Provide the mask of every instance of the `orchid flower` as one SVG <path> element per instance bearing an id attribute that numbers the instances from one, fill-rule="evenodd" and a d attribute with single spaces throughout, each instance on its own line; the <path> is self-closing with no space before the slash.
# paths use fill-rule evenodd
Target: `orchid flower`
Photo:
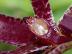
<path id="1" fill-rule="evenodd" d="M 72 41 L 72 38 L 67 36 L 68 35 L 65 35 L 62 33 L 61 32 L 57 25 L 55 24 L 53 14 L 52 16 L 52 11 L 50 5 L 49 0 L 31 0 L 31 1 L 35 15 L 33 16 L 28 16 L 23 18 L 25 19 L 20 20 L 22 19 L 15 19 L 15 17 L 7 16 L 6 16 L 2 14 L 0 14 L 0 41 L 6 43 L 11 44 L 16 46 L 16 50 L 12 51 L 6 51 L 8 52 L 1 51 L 1 52 L 0 54 L 6 53 L 7 54 L 31 54 L 29 53 L 34 54 L 34 53 L 38 54 L 37 53 L 45 51 L 47 49 L 51 49 L 50 51 L 52 50 L 60 44 L 70 41 Z M 63 23 L 61 24 L 60 22 L 60 25 L 63 25 Z M 66 28 L 70 29 L 72 27 L 67 28 L 69 27 Z M 71 21 L 70 23 L 72 23 Z"/>

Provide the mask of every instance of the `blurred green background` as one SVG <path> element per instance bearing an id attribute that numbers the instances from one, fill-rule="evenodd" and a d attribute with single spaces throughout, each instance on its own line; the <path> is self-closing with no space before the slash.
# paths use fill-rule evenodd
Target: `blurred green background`
<path id="1" fill-rule="evenodd" d="M 1 14 L 5 14 L 11 16 L 18 17 L 16 18 L 21 18 L 25 16 L 34 16 L 34 12 L 32 7 L 31 2 L 30 0 L 0 0 L 0 12 Z M 67 9 L 70 5 L 71 3 L 72 5 L 72 0 L 51 0 L 48 2 L 50 2 L 53 14 L 55 21 L 58 22 L 59 18 L 62 16 L 65 11 L 66 9 L 67 11 Z M 11 50 L 15 49 L 15 46 L 12 46 L 8 44 L 2 43 L 0 43 L 0 50 L 10 50 L 11 48 Z M 72 50 L 70 50 L 64 53 L 65 54 L 72 54 Z"/>

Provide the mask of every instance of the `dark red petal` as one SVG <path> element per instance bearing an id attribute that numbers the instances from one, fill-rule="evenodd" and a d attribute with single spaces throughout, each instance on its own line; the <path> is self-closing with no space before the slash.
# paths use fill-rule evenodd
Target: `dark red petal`
<path id="1" fill-rule="evenodd" d="M 29 44 L 28 46 L 23 46 L 19 48 L 14 51 L 13 51 L 8 54 L 32 54 L 39 53 L 39 52 L 44 50 L 50 47 L 47 46 L 37 47 L 33 45 Z"/>
<path id="2" fill-rule="evenodd" d="M 51 11 L 50 7 L 49 0 L 32 0 L 32 4 L 35 14 L 38 18 L 43 18 L 47 19 L 51 17 Z"/>
<path id="3" fill-rule="evenodd" d="M 37 18 L 43 18 L 43 19 L 46 23 L 47 25 L 48 23 L 48 31 L 50 31 L 46 34 L 40 37 L 43 37 L 47 39 L 51 39 L 50 40 L 53 39 L 53 37 L 54 36 L 54 39 L 57 39 L 56 41 L 54 40 L 55 41 L 52 40 L 52 42 L 54 42 L 58 41 L 56 42 L 60 41 L 56 38 L 59 37 L 57 38 L 61 38 L 59 36 L 61 35 L 57 35 L 57 32 L 59 32 L 57 27 L 53 20 L 52 16 L 51 15 L 51 11 L 50 7 L 49 0 L 32 0 L 33 10 L 34 8 L 35 13 L 37 16 Z M 56 33 L 54 34 L 52 35 L 52 33 Z M 55 36 L 56 36 L 56 37 L 55 37 Z"/>
<path id="4" fill-rule="evenodd" d="M 67 37 L 63 36 L 55 35 L 57 36 L 53 35 L 50 37 L 51 41 L 52 41 L 56 44 L 61 44 L 67 42 L 72 41 L 72 38 Z"/>
<path id="5" fill-rule="evenodd" d="M 43 39 L 44 39 L 43 43 L 48 43 L 48 42 L 50 43 L 51 42 L 51 44 L 55 45 L 54 44 L 60 44 L 65 42 L 67 42 L 72 40 L 72 38 L 68 38 L 68 37 L 66 37 L 63 35 L 61 36 L 61 34 L 58 33 L 60 31 L 58 31 L 56 29 L 54 29 L 56 27 L 49 25 L 44 19 L 41 18 L 32 18 L 31 16 L 29 19 L 28 18 L 26 22 L 27 22 L 29 28 L 35 35 L 38 36 L 39 38 L 41 38 L 41 43 Z M 47 31 L 46 34 L 45 31 Z M 42 38 L 44 38 L 42 39 Z M 45 41 L 45 40 L 47 40 Z M 40 43 L 40 44 L 42 44 Z M 46 23 L 45 22 L 46 22 Z M 42 29 L 41 29 L 42 28 Z M 37 42 L 38 43 L 38 42 Z"/>
<path id="6" fill-rule="evenodd" d="M 34 35 L 28 28 L 25 22 L 21 20 L 17 19 L 14 19 L 14 17 L 6 16 L 0 14 L 0 40 L 7 41 L 14 44 L 19 43 L 20 44 L 21 43 L 25 43 L 25 44 L 31 41 L 31 39 Z M 22 22 L 21 23 L 21 21 L 22 21 Z"/>
<path id="7" fill-rule="evenodd" d="M 50 46 L 54 44 L 50 41 L 44 38 L 40 37 L 39 37 L 32 32 L 31 31 L 29 28 L 27 22 L 26 24 L 26 19 L 24 20 L 16 19 L 13 17 L 2 15 L 0 13 L 0 41 L 6 42 L 6 43 L 14 45 L 17 45 L 17 48 L 21 46 L 25 46 L 26 47 L 30 46 L 31 43 L 33 46 L 33 47 L 39 47 L 46 46 Z M 28 18 L 30 17 L 25 17 Z M 27 50 L 29 49 L 25 49 Z M 25 51 L 27 52 L 29 51 Z M 36 45 L 37 46 L 35 46 L 35 45 Z"/>
<path id="8" fill-rule="evenodd" d="M 59 27 L 62 33 L 69 37 L 72 37 L 72 5 L 65 13 L 62 19 L 59 24 Z"/>
<path id="9" fill-rule="evenodd" d="M 49 0 L 30 0 L 32 1 L 32 5 L 36 16 L 36 18 L 42 18 L 47 22 L 48 26 L 49 26 L 53 29 L 57 30 L 57 28 L 55 27 L 57 27 L 55 23 L 54 22 L 53 17 L 51 11 Z"/>
<path id="10" fill-rule="evenodd" d="M 54 49 L 50 52 L 47 54 L 62 54 L 69 49 L 71 49 L 72 47 L 72 41 L 68 42 L 58 45 L 55 49 Z"/>

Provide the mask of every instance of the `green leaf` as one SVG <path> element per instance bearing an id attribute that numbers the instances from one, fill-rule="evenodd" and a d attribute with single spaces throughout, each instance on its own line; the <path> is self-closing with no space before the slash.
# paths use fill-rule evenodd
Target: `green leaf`
<path id="1" fill-rule="evenodd" d="M 16 48 L 16 46 L 13 46 L 13 45 L 0 42 L 0 51 L 6 51 L 15 50 Z"/>
<path id="2" fill-rule="evenodd" d="M 72 3 L 72 0 L 50 0 L 51 7 L 53 12 L 54 18 L 55 16 L 55 20 L 57 23 L 59 19 L 64 13 Z"/>
<path id="3" fill-rule="evenodd" d="M 0 0 L 0 13 L 4 13 L 11 16 L 21 17 L 28 16 L 33 16 L 34 14 L 32 7 L 31 2 L 30 0 Z"/>
<path id="4" fill-rule="evenodd" d="M 72 54 L 72 49 L 69 50 L 63 53 L 64 54 Z"/>

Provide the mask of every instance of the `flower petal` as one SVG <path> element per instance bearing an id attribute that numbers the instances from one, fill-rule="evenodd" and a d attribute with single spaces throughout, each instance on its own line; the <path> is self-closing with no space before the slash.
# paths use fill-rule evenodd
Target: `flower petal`
<path id="1" fill-rule="evenodd" d="M 69 8 L 64 14 L 61 20 L 60 19 L 59 27 L 62 33 L 67 36 L 70 37 L 72 37 L 72 6 L 69 7 Z"/>
<path id="2" fill-rule="evenodd" d="M 29 28 L 27 22 L 26 24 L 26 19 L 22 20 L 18 19 L 14 19 L 16 18 L 14 17 L 7 16 L 0 14 L 0 41 L 2 41 L 9 44 L 16 45 L 18 49 L 20 46 L 23 46 L 27 47 L 31 45 L 29 44 L 33 45 L 34 48 L 35 46 L 34 47 L 35 44 L 37 48 L 38 47 L 52 45 L 52 43 L 48 40 L 37 36 L 32 32 L 31 31 Z M 28 17 L 27 17 L 25 18 L 30 18 Z M 26 48 L 26 50 L 27 50 L 27 49 Z"/>
<path id="3" fill-rule="evenodd" d="M 50 7 L 49 0 L 32 0 L 32 4 L 35 14 L 38 18 L 45 18 L 46 19 L 51 17 L 51 11 Z"/>
<path id="4" fill-rule="evenodd" d="M 72 41 L 68 42 L 67 42 L 59 45 L 54 49 L 50 52 L 47 54 L 61 54 L 71 48 L 72 48 Z"/>

